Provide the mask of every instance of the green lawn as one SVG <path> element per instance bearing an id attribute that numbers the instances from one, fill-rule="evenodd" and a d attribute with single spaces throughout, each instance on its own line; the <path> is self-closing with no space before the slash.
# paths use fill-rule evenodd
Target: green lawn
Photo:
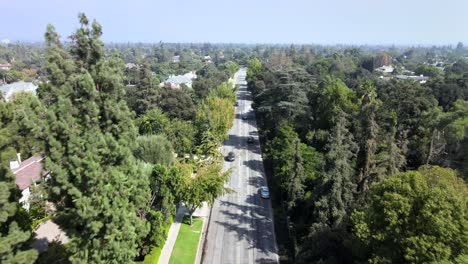
<path id="1" fill-rule="evenodd" d="M 147 264 L 157 264 L 162 250 L 162 247 L 152 247 L 151 252 L 145 256 L 144 261 L 138 263 Z"/>
<path id="2" fill-rule="evenodd" d="M 201 234 L 203 222 L 203 218 L 193 218 L 193 225 L 191 228 L 189 222 L 189 217 L 185 217 L 180 229 L 178 236 L 171 255 L 169 263 L 172 264 L 191 264 L 195 262 L 199 239 Z"/>
<path id="3" fill-rule="evenodd" d="M 137 262 L 135 263 L 142 264 L 157 264 L 164 244 L 160 246 L 152 246 L 150 251 L 145 257 L 143 261 Z M 171 217 L 168 221 L 168 223 L 164 225 L 164 232 L 166 237 L 173 220 Z"/>

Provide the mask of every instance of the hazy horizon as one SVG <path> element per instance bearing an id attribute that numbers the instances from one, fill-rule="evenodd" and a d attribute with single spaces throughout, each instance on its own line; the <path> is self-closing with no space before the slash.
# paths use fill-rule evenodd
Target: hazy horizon
<path id="1" fill-rule="evenodd" d="M 468 17 L 464 13 L 468 8 L 468 2 L 461 0 L 450 0 L 428 4 L 426 1 L 416 0 L 409 2 L 401 0 L 387 1 L 364 0 L 348 1 L 335 0 L 327 1 L 320 0 L 314 2 L 302 0 L 282 1 L 250 1 L 244 0 L 230 1 L 201 0 L 197 1 L 178 0 L 157 3 L 149 0 L 121 1 L 99 1 L 83 0 L 79 2 L 66 2 L 58 0 L 47 0 L 36 2 L 0 0 L 3 11 L 0 20 L 0 40 L 36 42 L 42 41 L 47 24 L 52 23 L 63 37 L 67 37 L 78 25 L 77 13 L 84 12 L 90 19 L 96 19 L 103 27 L 103 40 L 107 43 L 157 43 L 161 41 L 170 43 L 278 44 L 282 45 L 295 44 L 363 46 L 454 46 L 459 42 L 468 43 Z"/>

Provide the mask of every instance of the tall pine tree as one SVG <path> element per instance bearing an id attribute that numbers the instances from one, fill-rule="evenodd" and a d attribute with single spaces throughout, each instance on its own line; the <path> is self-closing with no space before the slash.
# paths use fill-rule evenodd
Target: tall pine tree
<path id="1" fill-rule="evenodd" d="M 377 115 L 381 102 L 377 99 L 375 88 L 371 82 L 366 82 L 363 88 L 364 94 L 361 100 L 361 106 L 359 114 L 359 119 L 361 127 L 359 142 L 358 165 L 359 170 L 358 181 L 358 190 L 362 192 L 368 190 L 370 184 L 378 179 L 379 175 L 377 164 L 377 154 L 379 143 L 379 135 L 380 127 L 377 121 Z"/>
<path id="2" fill-rule="evenodd" d="M 135 140 L 136 132 L 131 121 L 131 114 L 123 99 L 123 63 L 115 58 L 107 58 L 103 52 L 103 44 L 100 38 L 102 32 L 101 27 L 95 20 L 90 24 L 85 15 L 79 14 L 80 26 L 71 37 L 72 43 L 70 53 L 64 50 L 53 27 L 49 25 L 45 34 L 47 47 L 46 58 L 47 81 L 40 87 L 39 95 L 48 110 L 47 128 L 43 132 L 47 157 L 45 167 L 53 173 L 51 179 L 47 182 L 49 189 L 49 197 L 57 206 L 56 220 L 71 239 L 69 249 L 71 263 L 130 263 L 138 253 L 137 243 L 148 232 L 144 221 L 136 213 L 144 209 L 149 198 L 149 186 L 147 178 L 140 176 L 134 159 L 128 145 Z"/>
<path id="3" fill-rule="evenodd" d="M 349 214 L 354 198 L 353 198 L 355 187 L 354 179 L 355 173 L 353 162 L 356 156 L 357 144 L 355 143 L 352 135 L 347 128 L 348 124 L 345 112 L 340 112 L 337 122 L 330 136 L 325 157 L 326 165 L 326 171 L 319 184 L 317 191 L 321 196 L 315 204 L 316 210 L 316 220 L 313 226 L 317 227 L 324 226 L 332 228 L 339 228 Z"/>
<path id="4" fill-rule="evenodd" d="M 355 172 L 353 163 L 356 156 L 357 145 L 348 129 L 348 123 L 345 112 L 341 111 L 338 116 L 335 127 L 333 129 L 326 148 L 328 150 L 325 156 L 326 165 L 325 172 L 316 188 L 314 216 L 313 222 L 309 236 L 302 246 L 297 259 L 297 263 L 350 263 L 350 253 L 346 246 L 349 236 L 346 231 L 346 227 L 354 199 L 354 193 L 356 186 L 353 179 Z"/>

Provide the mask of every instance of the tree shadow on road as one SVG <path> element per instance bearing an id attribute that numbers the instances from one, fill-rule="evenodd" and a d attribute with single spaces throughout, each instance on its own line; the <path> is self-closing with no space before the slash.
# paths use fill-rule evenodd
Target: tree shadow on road
<path id="1" fill-rule="evenodd" d="M 251 248 L 255 248 L 267 257 L 271 255 L 273 259 L 273 254 L 278 254 L 275 245 L 273 230 L 273 221 L 268 213 L 269 207 L 268 200 L 263 199 L 257 194 L 251 194 L 246 196 L 245 204 L 239 204 L 228 201 L 220 201 L 220 213 L 224 214 L 229 220 L 225 222 L 215 221 L 218 224 L 224 227 L 229 232 L 235 232 L 238 241 L 246 240 L 251 245 Z M 261 258 L 264 260 L 273 262 L 263 262 L 255 261 L 258 263 L 277 263 L 271 259 Z M 237 210 L 241 210 L 242 214 L 236 213 Z"/>
<path id="2" fill-rule="evenodd" d="M 253 171 L 258 172 L 256 173 L 264 174 L 263 163 L 263 161 L 261 160 L 248 160 L 243 162 L 243 165 L 246 166 Z"/>

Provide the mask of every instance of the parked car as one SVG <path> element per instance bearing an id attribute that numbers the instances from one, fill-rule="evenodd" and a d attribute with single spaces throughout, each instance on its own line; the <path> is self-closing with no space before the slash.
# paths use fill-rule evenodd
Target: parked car
<path id="1" fill-rule="evenodd" d="M 234 105 L 235 106 L 237 107 L 239 104 L 237 100 Z"/>
<path id="2" fill-rule="evenodd" d="M 260 188 L 260 194 L 261 198 L 268 199 L 270 198 L 269 194 L 269 190 L 267 186 L 263 186 L 261 187 Z"/>
<path id="3" fill-rule="evenodd" d="M 249 136 L 247 140 L 247 144 L 248 142 L 249 144 L 254 143 L 254 138 L 251 136 Z"/>
<path id="4" fill-rule="evenodd" d="M 231 152 L 229 152 L 226 158 L 226 160 L 231 162 L 235 160 L 235 154 L 232 150 Z"/>
<path id="5" fill-rule="evenodd" d="M 247 116 L 246 115 L 242 115 L 242 120 L 246 120 L 247 118 Z"/>

